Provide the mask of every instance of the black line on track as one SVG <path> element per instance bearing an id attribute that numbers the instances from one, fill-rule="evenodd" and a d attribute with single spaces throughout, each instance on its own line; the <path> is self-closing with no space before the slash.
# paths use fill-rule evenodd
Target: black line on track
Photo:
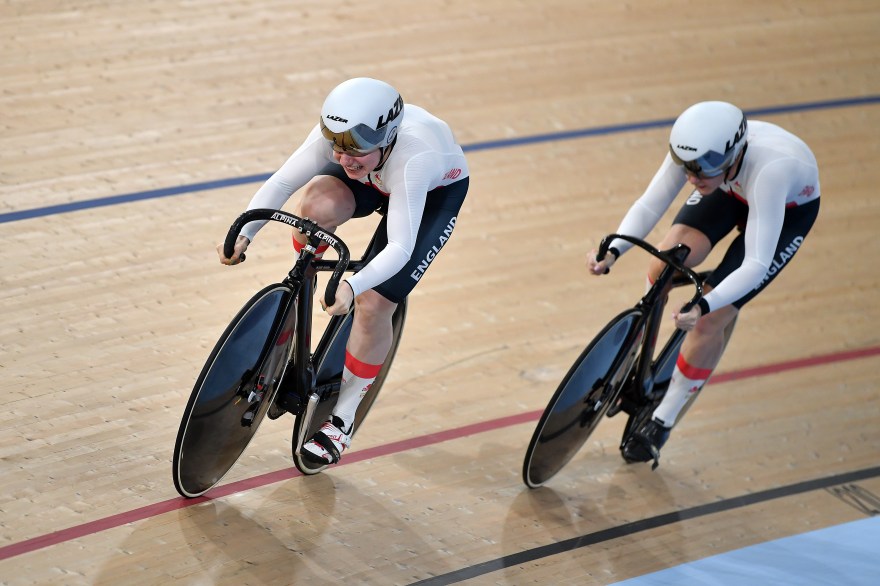
<path id="1" fill-rule="evenodd" d="M 737 509 L 778 499 L 880 476 L 880 466 L 811 480 L 790 485 L 757 492 L 659 515 L 538 547 L 513 554 L 412 583 L 410 586 L 439 586 L 453 584 L 500 570 L 524 564 L 562 553 L 624 537 L 679 522 Z"/>

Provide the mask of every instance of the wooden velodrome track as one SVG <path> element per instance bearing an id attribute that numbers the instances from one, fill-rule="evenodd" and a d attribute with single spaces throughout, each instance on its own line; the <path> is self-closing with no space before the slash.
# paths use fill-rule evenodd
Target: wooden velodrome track
<path id="1" fill-rule="evenodd" d="M 880 5 L 874 0 L 779 2 L 601 2 L 590 0 L 319 3 L 229 0 L 84 2 L 12 0 L 0 4 L 0 233 L 3 251 L 0 339 L 0 584 L 607 584 L 730 550 L 876 515 L 880 481 L 880 305 L 877 292 L 880 217 L 875 172 L 880 153 Z M 382 395 L 341 465 L 313 478 L 296 475 L 289 456 L 290 417 L 265 422 L 244 456 L 218 488 L 197 502 L 178 498 L 170 478 L 170 458 L 180 416 L 199 368 L 227 322 L 253 291 L 284 276 L 290 256 L 288 231 L 276 225 L 263 230 L 240 268 L 219 266 L 213 248 L 263 179 L 282 162 L 316 121 L 323 96 L 339 81 L 359 74 L 382 78 L 398 86 L 406 99 L 445 117 L 468 150 L 473 181 L 453 239 L 414 294 L 401 349 Z M 539 414 L 574 357 L 614 313 L 634 303 L 643 288 L 645 260 L 633 252 L 603 280 L 586 276 L 582 259 L 644 188 L 663 156 L 670 122 L 687 104 L 722 98 L 792 130 L 811 144 L 820 163 L 823 200 L 819 221 L 791 268 L 744 312 L 717 375 L 665 447 L 661 468 L 624 465 L 616 450 L 623 418 L 606 420 L 575 459 L 543 489 L 529 491 L 519 479 L 523 454 Z M 375 225 L 370 219 L 343 227 L 339 234 L 359 250 Z"/>

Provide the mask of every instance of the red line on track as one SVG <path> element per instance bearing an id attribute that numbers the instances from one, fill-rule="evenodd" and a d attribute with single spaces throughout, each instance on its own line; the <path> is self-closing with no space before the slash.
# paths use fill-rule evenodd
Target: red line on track
<path id="1" fill-rule="evenodd" d="M 0 548 L 0 560 L 6 559 L 159 515 L 230 495 L 293 478 L 302 475 L 294 467 L 267 473 L 214 488 L 205 496 L 193 499 L 174 498 L 9 545 Z M 542 411 L 538 410 L 477 423 L 391 443 L 351 453 L 337 467 L 370 459 L 393 454 L 532 421 L 539 418 Z M 774 374 L 787 371 L 870 357 L 880 355 L 880 346 L 840 352 L 718 374 L 711 379 L 714 384 Z"/>
<path id="2" fill-rule="evenodd" d="M 839 352 L 826 355 L 788 361 L 764 366 L 745 369 L 717 375 L 712 378 L 712 383 L 726 382 L 743 379 L 773 374 L 786 371 L 869 357 L 880 354 L 880 347 L 871 347 L 867 348 Z"/>

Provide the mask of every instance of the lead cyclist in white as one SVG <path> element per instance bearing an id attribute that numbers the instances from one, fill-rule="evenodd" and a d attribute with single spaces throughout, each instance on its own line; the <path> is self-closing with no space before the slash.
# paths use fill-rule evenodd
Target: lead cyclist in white
<path id="1" fill-rule="evenodd" d="M 643 238 L 651 231 L 686 184 L 694 187 L 658 248 L 667 249 L 681 242 L 692 249 L 685 263 L 692 268 L 702 262 L 718 242 L 734 229 L 739 231 L 705 285 L 706 296 L 690 312 L 674 312 L 675 326 L 689 332 L 684 340 L 667 393 L 649 421 L 634 435 L 638 441 L 631 444 L 623 455 L 630 463 L 656 459 L 672 428 L 715 370 L 732 332 L 739 311 L 780 273 L 799 249 L 818 215 L 820 191 L 817 161 L 807 145 L 795 135 L 769 122 L 748 121 L 740 109 L 729 103 L 714 101 L 697 103 L 684 111 L 674 123 L 669 140 L 669 152 L 643 195 L 632 206 L 615 232 Z M 623 240 L 612 241 L 609 255 L 600 262 L 592 250 L 586 263 L 591 274 L 602 276 L 631 245 Z M 663 266 L 660 260 L 653 260 L 648 269 L 648 280 L 656 280 Z"/>
<path id="2" fill-rule="evenodd" d="M 308 218 L 331 231 L 351 218 L 367 216 L 376 211 L 386 214 L 387 230 L 376 234 L 384 248 L 358 273 L 339 284 L 334 305 L 324 307 L 330 315 L 346 314 L 354 303 L 357 307 L 347 348 L 340 396 L 330 418 L 303 447 L 303 455 L 318 464 L 334 464 L 350 445 L 352 425 L 358 405 L 386 360 L 392 341 L 392 316 L 397 306 L 417 284 L 452 233 L 469 185 L 469 171 L 463 152 L 446 123 L 418 106 L 404 103 L 398 91 L 385 82 L 369 78 L 353 78 L 332 89 L 323 105 L 319 122 L 280 169 L 257 191 L 247 208 L 280 209 L 295 192 L 303 189 L 295 204 L 295 215 Z M 217 249 L 222 263 L 236 265 L 263 223 L 255 222 L 244 227 L 230 259 L 223 256 L 222 245 Z M 294 230 L 294 247 L 298 253 L 307 242 L 304 235 Z"/>

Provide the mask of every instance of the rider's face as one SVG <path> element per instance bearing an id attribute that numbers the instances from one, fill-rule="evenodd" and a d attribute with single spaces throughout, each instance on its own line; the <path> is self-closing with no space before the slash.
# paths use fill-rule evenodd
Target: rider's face
<path id="1" fill-rule="evenodd" d="M 360 179 L 364 177 L 374 170 L 380 162 L 381 154 L 381 150 L 376 150 L 363 156 L 352 156 L 350 153 L 334 151 L 333 155 L 335 160 L 340 163 L 345 171 L 347 176 L 352 179 Z"/>

